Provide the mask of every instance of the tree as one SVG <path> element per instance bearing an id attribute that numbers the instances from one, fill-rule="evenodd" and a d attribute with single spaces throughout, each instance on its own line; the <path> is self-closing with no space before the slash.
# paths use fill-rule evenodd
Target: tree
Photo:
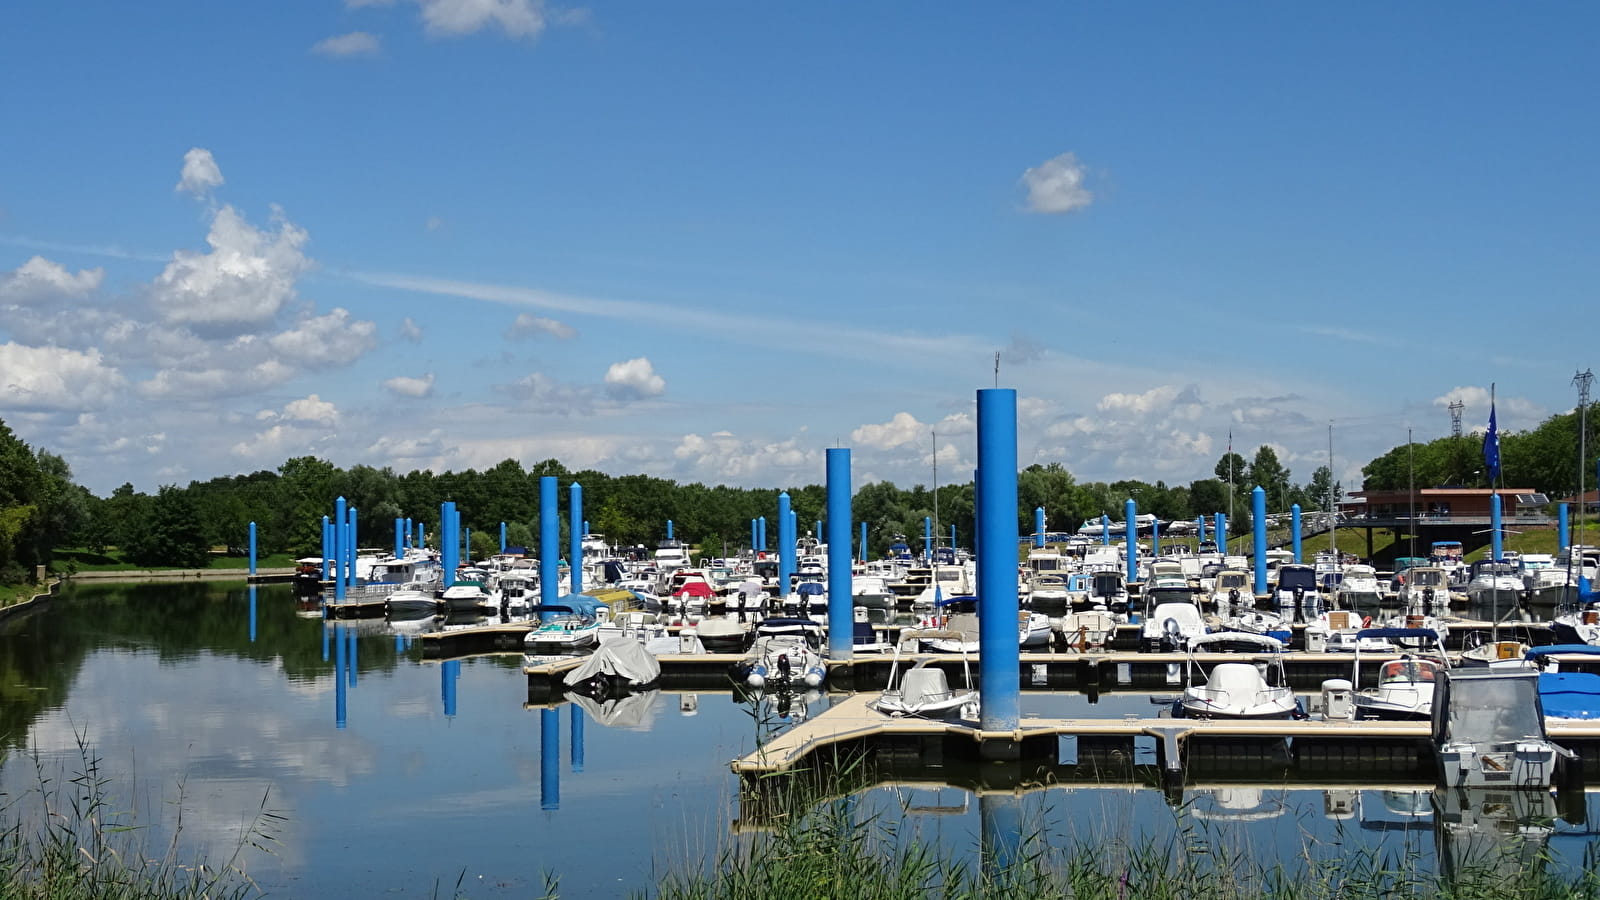
<path id="1" fill-rule="evenodd" d="M 1289 494 L 1290 480 L 1290 471 L 1280 463 L 1275 451 L 1269 445 L 1262 445 L 1257 451 L 1251 464 L 1247 480 L 1253 486 L 1260 486 L 1266 490 L 1266 504 L 1269 512 L 1281 512 L 1286 511 L 1291 500 Z"/>
<path id="2" fill-rule="evenodd" d="M 1217 479 L 1225 484 L 1241 484 L 1247 479 L 1248 467 L 1243 457 L 1237 453 L 1229 451 L 1220 458 L 1214 469 L 1214 473 Z"/>
<path id="3" fill-rule="evenodd" d="M 1335 510 L 1339 499 L 1342 495 L 1342 487 L 1332 479 L 1331 471 L 1328 466 L 1320 466 L 1313 472 L 1312 477 L 1304 491 L 1308 507 L 1321 509 L 1326 507 L 1330 500 L 1330 491 Z"/>
<path id="4" fill-rule="evenodd" d="M 125 549 L 125 554 L 132 562 L 147 566 L 173 566 L 185 568 L 202 568 L 209 564 L 209 548 L 194 500 L 187 492 L 172 485 L 162 486 L 155 498 L 148 498 L 148 514 L 142 515 L 134 531 L 133 538 Z"/>

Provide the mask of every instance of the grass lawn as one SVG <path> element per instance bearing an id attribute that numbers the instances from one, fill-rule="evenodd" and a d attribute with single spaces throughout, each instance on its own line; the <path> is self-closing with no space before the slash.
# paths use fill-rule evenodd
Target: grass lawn
<path id="1" fill-rule="evenodd" d="M 77 571 L 124 571 L 144 569 L 179 568 L 167 566 L 147 567 L 125 562 L 115 548 L 110 548 L 104 553 L 97 553 L 81 548 L 67 548 L 54 551 L 53 569 L 63 571 L 71 564 L 75 565 Z M 232 556 L 213 552 L 208 568 L 216 570 L 247 570 L 249 563 L 247 556 Z M 257 569 L 292 568 L 295 564 L 295 557 L 285 553 L 257 558 Z"/>

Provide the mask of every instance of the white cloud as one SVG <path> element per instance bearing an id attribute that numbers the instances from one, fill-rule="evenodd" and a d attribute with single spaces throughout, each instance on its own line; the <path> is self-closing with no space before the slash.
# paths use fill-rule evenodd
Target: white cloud
<path id="1" fill-rule="evenodd" d="M 801 447 L 797 438 L 782 440 L 741 439 L 726 432 L 718 432 L 707 437 L 696 434 L 685 434 L 673 451 L 673 456 L 679 463 L 678 472 L 699 479 L 725 479 L 731 482 L 762 480 L 768 483 L 778 483 L 798 477 L 815 478 L 821 466 L 822 455 L 817 449 Z"/>
<path id="2" fill-rule="evenodd" d="M 383 381 L 383 387 L 397 396 L 416 398 L 426 398 L 432 394 L 435 378 L 434 373 L 428 373 L 419 378 L 404 376 L 399 376 Z"/>
<path id="3" fill-rule="evenodd" d="M 451 37 L 471 34 L 486 28 L 497 28 L 512 38 L 534 39 L 546 28 L 547 20 L 542 0 L 419 0 L 426 30 L 430 35 Z"/>
<path id="4" fill-rule="evenodd" d="M 311 48 L 311 52 L 321 55 L 340 58 L 376 55 L 380 49 L 380 40 L 369 32 L 357 31 L 327 38 L 317 43 Z"/>
<path id="5" fill-rule="evenodd" d="M 593 413 L 596 405 L 596 389 L 591 385 L 581 385 L 565 382 L 535 371 L 510 385 L 499 386 L 501 390 L 514 398 L 519 407 L 527 411 L 567 415 Z"/>
<path id="6" fill-rule="evenodd" d="M 1027 190 L 1027 208 L 1033 212 L 1051 214 L 1067 213 L 1086 207 L 1092 202 L 1093 194 L 1084 187 L 1086 170 L 1071 152 L 1062 154 L 1024 172 L 1020 180 Z"/>
<path id="7" fill-rule="evenodd" d="M 1491 389 L 1474 386 L 1459 386 L 1432 400 L 1433 405 L 1444 408 L 1457 401 L 1463 403 L 1463 419 L 1466 431 L 1474 433 L 1486 431 L 1491 398 Z M 1493 398 L 1497 419 L 1497 428 L 1502 431 L 1535 427 L 1546 415 L 1544 408 L 1522 396 L 1499 393 Z"/>
<path id="8" fill-rule="evenodd" d="M 283 407 L 282 417 L 292 421 L 309 422 L 329 426 L 337 424 L 340 414 L 333 403 L 322 400 L 315 392 L 306 397 L 291 401 Z"/>
<path id="9" fill-rule="evenodd" d="M 186 192 L 198 197 L 205 196 L 224 183 L 224 179 L 210 151 L 196 146 L 185 153 L 179 181 L 174 190 Z"/>
<path id="10" fill-rule="evenodd" d="M 234 334 L 270 322 L 296 294 L 295 281 L 311 264 L 302 251 L 308 233 L 284 219 L 280 210 L 273 211 L 278 228 L 275 233 L 255 229 L 232 206 L 224 206 L 215 213 L 207 239 L 212 251 L 206 253 L 178 250 L 152 286 L 152 300 L 159 315 L 168 322 L 187 324 L 203 330 Z"/>
<path id="11" fill-rule="evenodd" d="M 341 365 L 354 360 L 377 345 L 377 325 L 371 321 L 353 320 L 347 309 L 335 308 L 325 315 L 305 318 L 292 328 L 270 337 L 267 342 L 273 351 L 304 366 L 325 367 Z"/>
<path id="12" fill-rule="evenodd" d="M 13 272 L 0 273 L 0 302 L 23 304 L 50 299 L 83 297 L 97 290 L 103 281 L 104 270 L 99 268 L 80 270 L 75 276 L 60 264 L 39 256 L 33 256 Z"/>
<path id="13" fill-rule="evenodd" d="M 425 227 L 427 231 L 432 232 L 436 231 L 443 227 L 444 223 L 442 219 L 438 216 L 430 216 L 425 223 Z"/>
<path id="14" fill-rule="evenodd" d="M 566 340 L 575 337 L 577 333 L 575 329 L 559 321 L 522 312 L 516 318 L 505 335 L 512 340 L 522 339 L 541 334 L 546 334 L 561 340 Z"/>
<path id="15" fill-rule="evenodd" d="M 649 359 L 645 357 L 641 357 L 625 361 L 614 363 L 609 367 L 604 379 L 607 391 L 616 399 L 637 399 L 662 395 L 665 390 L 666 384 L 663 378 L 656 374 Z"/>
<path id="16" fill-rule="evenodd" d="M 406 317 L 402 321 L 399 328 L 401 338 L 411 343 L 420 343 L 423 336 L 423 332 L 420 326 L 410 317 Z"/>
<path id="17" fill-rule="evenodd" d="M 43 410 L 48 411 L 81 410 L 104 406 L 111 403 L 125 383 L 124 376 L 114 368 L 107 366 L 98 350 L 83 352 L 55 347 L 34 347 L 8 342 L 0 345 L 0 405 L 9 410 Z"/>
<path id="18" fill-rule="evenodd" d="M 895 448 L 922 439 L 929 431 L 929 426 L 923 424 L 910 414 L 904 411 L 896 413 L 887 423 L 862 425 L 851 432 L 851 439 L 854 443 L 884 450 Z"/>

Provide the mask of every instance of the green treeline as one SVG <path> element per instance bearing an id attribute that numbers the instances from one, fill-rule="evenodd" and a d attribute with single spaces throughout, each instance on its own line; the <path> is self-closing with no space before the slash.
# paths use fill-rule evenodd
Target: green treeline
<path id="1" fill-rule="evenodd" d="M 777 494 L 786 488 L 803 534 L 824 518 L 825 490 L 820 484 L 755 489 L 680 483 L 658 477 L 569 470 L 553 458 L 527 467 L 510 458 L 482 471 L 402 473 L 364 465 L 341 468 L 315 457 L 290 458 L 275 470 L 165 486 L 148 495 L 125 483 L 104 499 L 75 484 L 65 459 L 30 447 L 0 421 L 0 583 L 25 584 L 58 546 L 101 552 L 114 547 L 127 562 L 150 566 L 203 567 L 216 547 L 243 551 L 250 521 L 257 522 L 259 553 L 319 554 L 322 522 L 340 495 L 357 508 L 360 545 L 391 547 L 395 517 L 409 517 L 422 524 L 434 544 L 440 502 L 455 501 L 477 557 L 498 551 L 500 522 L 507 522 L 508 544 L 533 547 L 539 530 L 539 478 L 549 475 L 559 479 L 563 547 L 568 487 L 575 480 L 584 486 L 584 520 L 614 543 L 654 547 L 672 518 L 676 536 L 715 556 L 748 545 L 752 518 L 767 516 L 769 546 L 776 537 Z M 1079 483 L 1061 463 L 1033 464 L 1019 473 L 1018 534 L 1032 533 L 1034 507 L 1044 507 L 1048 531 L 1073 531 L 1084 521 L 1105 515 L 1120 522 L 1125 499 L 1163 519 L 1186 519 L 1232 508 L 1234 528 L 1249 528 L 1249 489 L 1263 486 L 1269 512 L 1324 509 L 1343 489 L 1321 465 L 1300 485 L 1270 446 L 1260 446 L 1249 460 L 1231 451 L 1218 460 L 1211 477 L 1180 486 L 1131 480 Z M 861 486 L 854 498 L 854 517 L 869 524 L 869 552 L 882 555 L 897 534 L 920 548 L 924 517 L 937 516 L 941 541 L 956 527 L 958 544 L 970 546 L 974 517 L 972 482 L 939 486 L 936 497 L 928 486 L 879 482 Z M 1565 496 L 1577 489 L 1578 416 L 1568 413 L 1551 417 L 1533 431 L 1501 433 L 1503 484 Z M 1371 490 L 1443 484 L 1485 485 L 1479 437 L 1463 437 L 1399 446 L 1365 465 L 1363 485 Z M 1591 433 L 1587 473 L 1592 471 L 1600 443 Z"/>

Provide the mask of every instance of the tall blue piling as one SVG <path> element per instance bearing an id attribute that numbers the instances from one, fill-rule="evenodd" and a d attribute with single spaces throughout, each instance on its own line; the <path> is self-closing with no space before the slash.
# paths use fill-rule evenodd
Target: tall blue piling
<path id="1" fill-rule="evenodd" d="M 1219 512 L 1214 514 L 1214 518 L 1215 524 L 1214 529 L 1215 533 L 1214 537 L 1219 547 L 1219 551 L 1226 556 L 1228 549 L 1227 543 L 1228 537 L 1226 515 Z"/>
<path id="2" fill-rule="evenodd" d="M 823 530 L 823 524 L 822 520 L 817 520 L 815 523 L 815 528 L 814 532 L 817 542 L 824 543 L 825 541 Z"/>
<path id="3" fill-rule="evenodd" d="M 425 527 L 423 522 L 419 521 L 415 523 L 416 530 L 414 542 L 414 546 L 421 548 L 425 546 Z"/>
<path id="4" fill-rule="evenodd" d="M 1019 610 L 1015 533 L 1018 516 L 1016 390 L 994 388 L 977 391 L 978 469 L 977 491 L 980 502 L 977 509 L 978 593 L 981 728 L 986 731 L 1015 731 L 1019 722 L 1019 643 L 1016 635 Z"/>
<path id="5" fill-rule="evenodd" d="M 547 605 L 556 604 L 560 596 L 559 573 L 559 556 L 558 479 L 554 476 L 542 476 L 540 480 L 540 544 L 539 551 L 541 592 L 542 602 Z"/>
<path id="6" fill-rule="evenodd" d="M 795 536 L 790 529 L 792 523 L 790 495 L 786 492 L 781 492 L 778 497 L 779 587 L 779 597 L 785 599 L 789 597 L 791 592 L 791 580 L 795 570 Z"/>
<path id="7" fill-rule="evenodd" d="M 462 539 L 462 558 L 465 563 L 470 565 L 473 560 L 471 549 L 471 528 L 464 528 Z"/>
<path id="8" fill-rule="evenodd" d="M 583 590 L 582 570 L 583 566 L 582 539 L 583 491 L 579 482 L 573 482 L 569 487 L 569 542 L 570 592 L 576 594 Z"/>
<path id="9" fill-rule="evenodd" d="M 407 549 L 417 545 L 413 542 L 414 534 L 414 529 L 412 517 L 406 517 L 403 519 L 404 539 L 404 546 Z"/>
<path id="10" fill-rule="evenodd" d="M 1160 524 L 1158 518 L 1153 518 L 1151 526 L 1151 553 L 1152 557 L 1160 555 Z"/>
<path id="11" fill-rule="evenodd" d="M 666 536 L 667 540 L 674 540 L 674 525 L 673 520 L 669 519 L 666 522 Z"/>
<path id="12" fill-rule="evenodd" d="M 248 527 L 248 557 L 249 575 L 254 576 L 257 572 L 257 522 L 251 521 Z"/>
<path id="13" fill-rule="evenodd" d="M 1492 547 L 1492 560 L 1499 563 L 1503 558 L 1502 500 L 1497 492 L 1490 497 L 1490 507 Z"/>
<path id="14" fill-rule="evenodd" d="M 1041 506 L 1035 508 L 1034 546 L 1042 548 L 1046 545 L 1045 534 L 1045 509 Z"/>
<path id="15" fill-rule="evenodd" d="M 255 643 L 257 638 L 257 587 L 254 583 L 248 586 L 249 606 L 249 639 L 251 643 Z"/>
<path id="16" fill-rule="evenodd" d="M 1108 514 L 1103 514 L 1101 522 L 1102 540 L 1102 545 L 1110 545 L 1110 522 Z"/>
<path id="17" fill-rule="evenodd" d="M 1267 575 L 1266 562 L 1267 538 L 1266 493 L 1263 487 L 1257 485 L 1252 492 L 1253 547 L 1254 559 L 1254 593 L 1260 595 L 1267 593 Z"/>
<path id="18" fill-rule="evenodd" d="M 763 552 L 767 551 L 767 524 L 765 516 L 760 516 L 757 521 L 758 527 L 758 544 L 757 549 Z"/>
<path id="19" fill-rule="evenodd" d="M 864 521 L 860 523 L 860 532 L 859 555 L 860 561 L 864 563 L 868 561 L 868 524 Z"/>
<path id="20" fill-rule="evenodd" d="M 826 476 L 826 500 L 828 559 L 828 616 L 829 656 L 834 659 L 849 659 L 852 653 L 853 641 L 853 602 L 851 588 L 852 577 L 850 535 L 852 521 L 851 452 L 848 448 L 828 448 L 825 454 Z"/>
<path id="21" fill-rule="evenodd" d="M 405 524 L 402 518 L 396 517 L 394 521 L 394 557 L 398 559 L 404 557 L 405 553 Z"/>
<path id="22" fill-rule="evenodd" d="M 347 648 L 343 632 L 343 626 L 335 624 L 333 628 L 333 638 L 335 661 L 336 728 L 341 729 L 346 727 L 347 719 L 348 687 L 346 682 L 347 660 Z"/>
<path id="23" fill-rule="evenodd" d="M 757 519 L 753 518 L 750 521 L 750 547 L 753 552 L 758 549 Z"/>
<path id="24" fill-rule="evenodd" d="M 1202 515 L 1196 519 L 1198 536 L 1197 539 L 1200 543 L 1206 540 L 1206 518 Z"/>
<path id="25" fill-rule="evenodd" d="M 342 495 L 335 499 L 335 514 L 332 528 L 333 544 L 333 578 L 335 590 L 335 599 L 342 602 L 345 597 L 344 556 L 343 548 L 345 543 L 347 501 Z"/>
<path id="26" fill-rule="evenodd" d="M 500 553 L 504 554 L 507 550 L 508 545 L 507 540 L 507 523 L 503 521 L 499 523 L 499 545 Z"/>
<path id="27" fill-rule="evenodd" d="M 352 504 L 348 509 L 347 539 L 344 546 L 344 564 L 347 589 L 356 586 L 356 574 L 355 570 L 359 540 L 357 522 L 358 511 Z"/>
<path id="28" fill-rule="evenodd" d="M 1136 525 L 1137 505 L 1134 499 L 1130 498 L 1125 501 L 1125 523 L 1126 577 L 1129 582 L 1135 581 L 1137 577 L 1137 530 Z"/>
<path id="29" fill-rule="evenodd" d="M 330 580 L 330 571 L 332 563 L 332 557 L 334 550 L 334 540 L 330 518 L 324 514 L 322 518 L 322 550 L 321 581 L 326 582 Z"/>
<path id="30" fill-rule="evenodd" d="M 559 739 L 560 725 L 558 708 L 541 709 L 540 752 L 541 796 L 541 810 L 559 810 Z"/>
<path id="31" fill-rule="evenodd" d="M 585 760 L 584 733 L 585 717 L 582 707 L 575 703 L 570 705 L 570 724 L 572 733 L 569 753 L 571 770 L 576 773 L 584 772 Z"/>
<path id="32" fill-rule="evenodd" d="M 1569 503 L 1560 503 L 1558 507 L 1558 541 L 1559 549 L 1565 550 L 1570 547 L 1569 512 Z"/>
<path id="33" fill-rule="evenodd" d="M 932 517 L 925 517 L 924 522 L 924 562 L 931 562 L 932 558 L 933 539 L 932 536 Z"/>
<path id="34" fill-rule="evenodd" d="M 348 643 L 348 673 L 347 678 L 349 687 L 353 689 L 358 685 L 358 655 L 357 634 L 354 627 L 346 628 L 346 639 Z"/>
<path id="35" fill-rule="evenodd" d="M 440 506 L 440 547 L 442 556 L 443 584 L 448 587 L 454 584 L 458 562 L 459 545 L 453 533 L 455 504 L 451 501 L 443 501 Z"/>
<path id="36" fill-rule="evenodd" d="M 583 532 L 585 536 L 592 534 L 589 521 L 585 519 L 583 522 Z"/>
<path id="37" fill-rule="evenodd" d="M 957 527 L 953 522 L 950 527 L 950 547 L 953 552 L 957 545 Z"/>
<path id="38" fill-rule="evenodd" d="M 1302 510 L 1300 504 L 1296 503 L 1291 506 L 1291 520 L 1293 561 L 1298 564 L 1302 562 L 1302 536 L 1301 532 L 1302 520 Z"/>

